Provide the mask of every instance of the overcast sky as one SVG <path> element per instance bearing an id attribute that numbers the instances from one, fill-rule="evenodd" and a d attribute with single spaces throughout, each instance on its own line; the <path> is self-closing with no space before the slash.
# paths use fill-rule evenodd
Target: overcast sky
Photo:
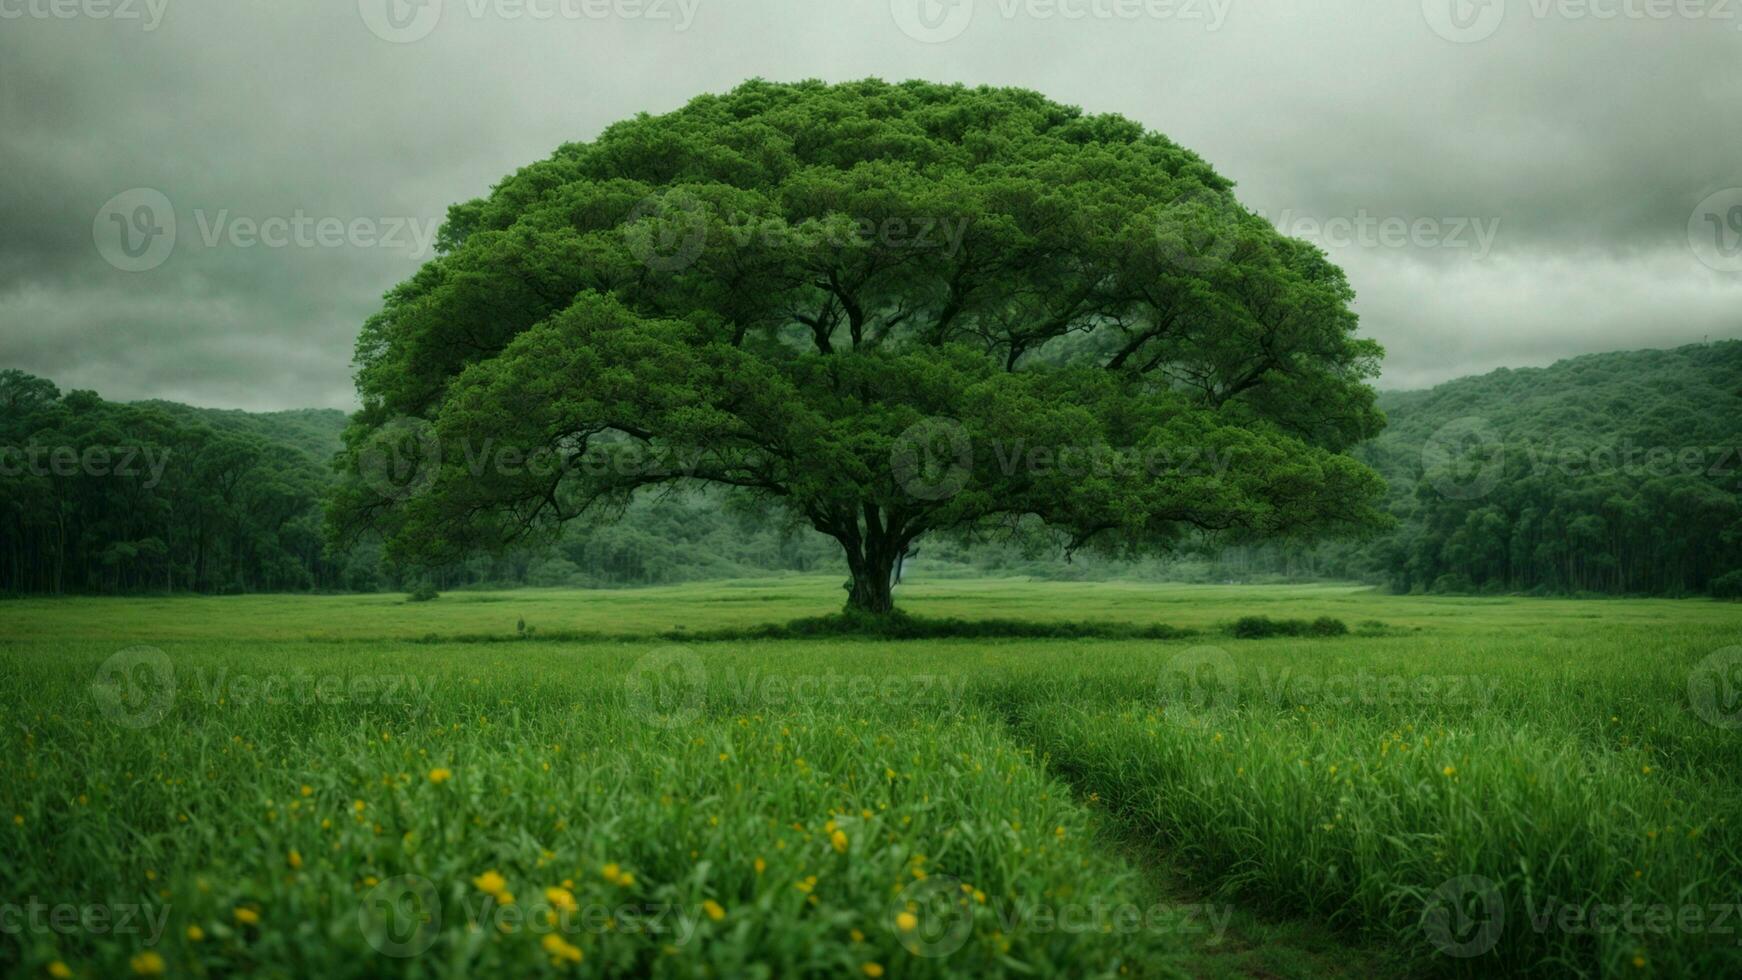
<path id="1" fill-rule="evenodd" d="M 1364 331 L 1388 348 L 1382 387 L 1418 387 L 1500 366 L 1539 365 L 1580 353 L 1742 336 L 1742 0 L 1247 0 L 747 0 L 0 0 L 0 363 L 122 400 L 153 397 L 248 409 L 355 405 L 349 367 L 356 331 L 386 291 L 429 256 L 420 248 L 450 203 L 480 195 L 507 173 L 636 112 L 662 112 L 751 78 L 845 80 L 873 76 L 1024 86 L 1093 112 L 1121 112 L 1197 151 L 1238 184 L 1237 196 L 1290 233 L 1320 241 L 1351 276 Z"/>

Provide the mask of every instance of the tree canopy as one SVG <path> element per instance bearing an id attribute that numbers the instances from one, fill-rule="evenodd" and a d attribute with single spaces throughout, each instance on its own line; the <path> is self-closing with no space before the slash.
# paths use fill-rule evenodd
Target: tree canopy
<path id="1" fill-rule="evenodd" d="M 536 538 L 579 516 L 619 514 L 638 492 L 696 482 L 732 488 L 839 541 L 851 571 L 849 607 L 881 613 L 891 608 L 890 570 L 918 537 L 1020 520 L 1042 521 L 1075 547 L 1162 548 L 1193 528 L 1261 538 L 1368 526 L 1383 483 L 1345 452 L 1382 425 L 1370 386 L 1381 349 L 1358 336 L 1347 279 L 1316 247 L 1287 237 L 1234 201 L 1230 184 L 1198 156 L 1120 116 L 1085 114 L 1029 91 L 873 81 L 840 85 L 752 82 L 666 115 L 623 121 L 503 180 L 488 197 L 451 207 L 436 257 L 390 294 L 359 336 L 357 382 L 364 406 L 348 429 L 331 519 L 339 536 L 378 530 L 394 557 L 438 563 Z"/>

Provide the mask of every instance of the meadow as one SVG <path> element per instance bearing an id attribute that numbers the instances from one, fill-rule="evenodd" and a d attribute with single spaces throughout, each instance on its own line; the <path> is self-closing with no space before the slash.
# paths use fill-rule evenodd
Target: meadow
<path id="1" fill-rule="evenodd" d="M 419 604 L 398 595 L 15 600 L 0 606 L 0 968 L 15 976 L 395 975 L 930 976 L 1725 975 L 1742 969 L 1742 604 L 1695 600 L 1396 597 L 1353 586 L 1208 586 L 967 580 L 903 585 L 901 607 L 919 617 L 1172 626 L 1177 638 L 756 639 L 750 627 L 831 613 L 842 603 L 838 577 L 797 577 L 642 590 L 453 593 Z M 1229 627 L 1242 616 L 1345 621 L 1348 635 L 1242 639 Z"/>

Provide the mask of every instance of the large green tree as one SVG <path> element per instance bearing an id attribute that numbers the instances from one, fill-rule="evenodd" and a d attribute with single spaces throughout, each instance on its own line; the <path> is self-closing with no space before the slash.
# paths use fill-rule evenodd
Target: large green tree
<path id="1" fill-rule="evenodd" d="M 693 481 L 734 488 L 839 540 L 851 572 L 849 609 L 891 610 L 891 571 L 920 535 L 1040 520 L 1074 546 L 1164 547 L 1194 528 L 1263 537 L 1359 527 L 1373 521 L 1381 481 L 1344 452 L 1382 425 L 1369 386 L 1382 351 L 1356 335 L 1349 283 L 1316 247 L 1284 237 L 1233 199 L 1230 183 L 1196 155 L 1126 119 L 1060 106 L 1031 91 L 872 81 L 838 85 L 752 82 L 667 115 L 623 121 L 505 179 L 488 197 L 452 207 L 435 258 L 393 291 L 360 333 L 357 378 L 363 406 L 350 428 L 331 516 L 340 535 L 376 530 L 399 559 L 440 562 L 539 536 L 583 514 L 616 514 L 639 491 Z"/>

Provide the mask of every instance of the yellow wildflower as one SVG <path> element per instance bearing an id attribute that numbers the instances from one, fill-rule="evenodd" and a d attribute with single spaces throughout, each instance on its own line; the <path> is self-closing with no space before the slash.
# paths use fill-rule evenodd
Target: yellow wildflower
<path id="1" fill-rule="evenodd" d="M 491 869 L 473 879 L 473 884 L 480 890 L 501 900 L 507 892 L 507 884 L 505 879 L 497 870 Z"/>
<path id="2" fill-rule="evenodd" d="M 583 958 L 583 952 L 576 946 L 569 943 L 556 933 L 550 933 L 545 936 L 541 942 L 542 947 L 550 956 L 554 962 L 580 963 Z"/>
<path id="3" fill-rule="evenodd" d="M 565 888 L 557 887 L 548 887 L 544 892 L 546 898 L 554 908 L 567 912 L 574 912 L 579 908 L 572 893 Z"/>
<path id="4" fill-rule="evenodd" d="M 148 950 L 134 955 L 130 960 L 130 965 L 136 974 L 147 976 L 161 975 L 164 971 L 165 965 L 163 958 L 157 952 Z"/>

